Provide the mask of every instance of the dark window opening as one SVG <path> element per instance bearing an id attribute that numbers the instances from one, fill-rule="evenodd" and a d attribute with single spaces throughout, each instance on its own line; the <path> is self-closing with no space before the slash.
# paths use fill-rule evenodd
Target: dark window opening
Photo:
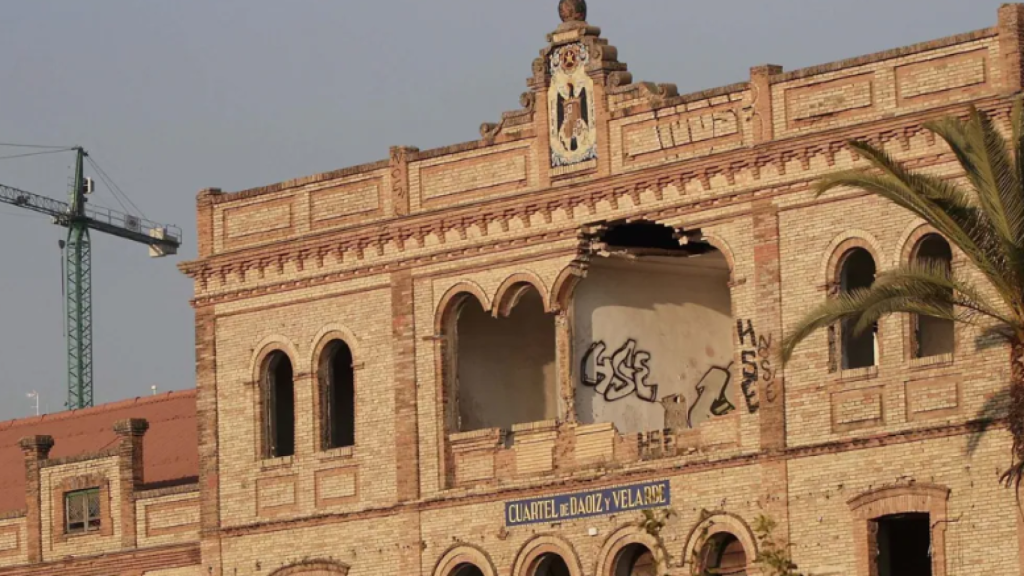
<path id="1" fill-rule="evenodd" d="M 295 444 L 295 422 L 293 366 L 287 355 L 282 352 L 273 352 L 267 361 L 264 375 L 265 455 L 270 458 L 290 456 L 294 454 Z"/>
<path id="2" fill-rule="evenodd" d="M 353 446 L 355 442 L 355 400 L 353 358 L 351 350 L 347 344 L 339 340 L 330 343 L 325 349 L 321 358 L 319 374 L 321 397 L 322 449 L 328 449 Z"/>
<path id="3" fill-rule="evenodd" d="M 647 547 L 640 544 L 635 544 L 625 547 L 617 556 L 614 565 L 613 576 L 657 576 L 656 571 L 656 565 L 653 554 Z"/>
<path id="4" fill-rule="evenodd" d="M 99 530 L 101 526 L 100 511 L 100 493 L 98 488 L 66 493 L 65 498 L 66 528 L 66 534 L 81 534 Z"/>
<path id="5" fill-rule="evenodd" d="M 544 554 L 536 564 L 537 568 L 533 571 L 532 576 L 572 576 L 567 564 L 563 558 L 555 554 Z"/>
<path id="6" fill-rule="evenodd" d="M 954 348 L 954 323 L 951 319 L 929 316 L 917 315 L 913 316 L 915 341 L 914 356 L 920 358 L 953 353 Z M 937 234 L 929 234 L 923 238 L 917 248 L 916 259 L 919 263 L 932 267 L 938 267 L 948 274 L 951 270 L 952 260 L 952 253 L 949 243 L 942 237 Z"/>
<path id="7" fill-rule="evenodd" d="M 932 576 L 930 515 L 923 513 L 914 513 L 884 517 L 872 522 L 871 526 L 875 541 L 877 576 Z"/>
<path id="8" fill-rule="evenodd" d="M 713 536 L 705 543 L 700 552 L 699 564 L 702 568 L 701 574 L 710 575 L 746 576 L 747 559 L 746 554 L 741 542 L 733 534 L 721 533 Z"/>
<path id="9" fill-rule="evenodd" d="M 877 324 L 859 334 L 855 334 L 854 328 L 859 319 L 853 318 L 842 321 L 842 369 L 864 368 L 876 365 L 877 357 Z M 854 248 L 844 258 L 840 275 L 840 288 L 843 293 L 850 293 L 856 290 L 869 288 L 874 283 L 876 272 L 876 265 L 870 253 L 862 248 Z"/>
<path id="10" fill-rule="evenodd" d="M 483 573 L 478 567 L 471 564 L 461 564 L 455 568 L 456 569 L 452 572 L 451 576 L 483 576 Z"/>

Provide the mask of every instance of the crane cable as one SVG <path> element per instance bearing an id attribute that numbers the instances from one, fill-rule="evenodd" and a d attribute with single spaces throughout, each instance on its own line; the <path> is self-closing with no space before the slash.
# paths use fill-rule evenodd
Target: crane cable
<path id="1" fill-rule="evenodd" d="M 4 156 L 0 156 L 0 160 L 6 160 L 11 159 L 22 158 L 41 155 L 58 153 L 63 152 L 74 150 L 74 148 L 63 148 L 59 149 L 56 149 L 27 153 Z"/>
<path id="2" fill-rule="evenodd" d="M 63 149 L 61 150 L 73 149 L 73 147 L 63 146 L 40 145 L 38 144 L 30 144 L 8 143 L 0 142 L 0 147 L 16 147 L 25 148 L 48 149 Z"/>
<path id="3" fill-rule="evenodd" d="M 132 207 L 134 211 L 145 219 L 148 219 L 146 215 L 114 181 L 98 164 L 91 156 L 87 156 L 86 159 L 90 165 L 97 173 L 111 191 L 117 201 L 126 212 L 132 212 L 122 203 L 121 198 Z"/>

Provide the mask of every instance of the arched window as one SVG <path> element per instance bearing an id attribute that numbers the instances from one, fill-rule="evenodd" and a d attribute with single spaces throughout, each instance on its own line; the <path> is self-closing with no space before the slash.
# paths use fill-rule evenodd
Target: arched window
<path id="1" fill-rule="evenodd" d="M 952 320 L 929 316 L 913 315 L 914 357 L 920 358 L 953 353 L 954 347 L 954 324 Z M 952 261 L 952 253 L 949 243 L 941 236 L 937 234 L 928 234 L 919 243 L 916 248 L 914 257 L 917 262 L 925 265 L 941 267 L 948 273 L 951 269 Z"/>
<path id="2" fill-rule="evenodd" d="M 841 327 L 842 349 L 842 369 L 864 368 L 876 365 L 877 357 L 877 325 L 858 335 L 854 333 L 854 327 L 858 321 L 854 318 L 843 321 Z M 840 290 L 844 293 L 849 293 L 859 289 L 868 288 L 874 283 L 876 272 L 875 261 L 869 252 L 862 248 L 854 248 L 844 256 L 839 277 Z"/>
<path id="3" fill-rule="evenodd" d="M 272 458 L 294 455 L 295 437 L 294 386 L 292 362 L 284 352 L 276 351 L 269 355 L 264 364 L 262 383 L 263 400 L 264 452 L 265 457 Z"/>
<path id="4" fill-rule="evenodd" d="M 353 358 L 351 350 L 347 344 L 340 340 L 334 340 L 325 347 L 321 355 L 318 371 L 320 398 L 321 446 L 324 450 L 355 445 L 355 404 Z"/>
<path id="5" fill-rule="evenodd" d="M 746 553 L 741 542 L 734 535 L 727 533 L 720 533 L 715 535 L 705 543 L 700 552 L 699 563 L 702 569 L 701 574 L 742 576 L 746 575 L 747 560 Z"/>
<path id="6" fill-rule="evenodd" d="M 456 567 L 450 576 L 484 576 L 483 572 L 475 565 L 464 563 Z"/>
<path id="7" fill-rule="evenodd" d="M 562 557 L 556 554 L 549 553 L 542 556 L 537 560 L 535 569 L 530 574 L 530 576 L 572 576 L 568 565 Z"/>
<path id="8" fill-rule="evenodd" d="M 641 544 L 632 544 L 622 549 L 615 558 L 614 569 L 613 576 L 657 576 L 656 571 L 657 566 L 652 552 L 645 546 Z"/>
<path id="9" fill-rule="evenodd" d="M 505 316 L 496 318 L 481 306 L 477 298 L 468 298 L 460 304 L 455 317 L 455 331 L 451 334 L 455 357 L 455 385 L 449 392 L 452 403 L 457 407 L 455 430 L 466 432 L 490 428 L 509 428 L 516 424 L 536 422 L 558 418 L 558 393 L 555 369 L 555 317 L 545 312 L 543 297 L 532 285 L 516 293 L 517 300 Z"/>

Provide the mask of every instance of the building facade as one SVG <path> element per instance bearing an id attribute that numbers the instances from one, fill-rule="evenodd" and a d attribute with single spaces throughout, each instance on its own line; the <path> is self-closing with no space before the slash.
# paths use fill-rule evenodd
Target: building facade
<path id="1" fill-rule="evenodd" d="M 809 186 L 825 173 L 859 166 L 846 143 L 867 140 L 914 167 L 957 179 L 955 159 L 924 123 L 977 106 L 1005 127 L 1022 83 L 1023 4 L 1004 5 L 993 28 L 793 72 L 771 65 L 753 67 L 747 82 L 680 96 L 673 85 L 635 81 L 599 29 L 588 24 L 583 0 L 562 0 L 560 24 L 535 62 L 520 108 L 481 128 L 480 140 L 433 150 L 394 146 L 386 160 L 232 194 L 209 188 L 198 195 L 198 259 L 180 266 L 195 282 L 197 479 L 155 489 L 130 466 L 145 427 L 139 419 L 119 422 L 121 455 L 49 461 L 46 435 L 24 438 L 27 508 L 0 523 L 1 574 L 50 574 L 59 558 L 69 574 L 160 576 L 631 576 L 764 573 L 754 560 L 770 538 L 788 545 L 801 571 L 818 576 L 1024 574 L 1024 521 L 999 475 L 1010 463 L 1011 439 L 1001 416 L 1007 398 L 1008 352 L 979 331 L 925 317 L 893 316 L 862 336 L 839 324 L 810 338 L 783 369 L 774 356 L 784 333 L 824 298 L 871 283 L 876 273 L 914 259 L 938 259 L 970 275 L 964 256 L 912 215 L 873 196 L 850 190 L 816 198 Z M 80 490 L 99 489 L 101 503 L 121 499 L 111 536 L 72 548 L 68 529 Z M 109 558 L 154 558 L 171 550 L 189 550 L 191 560 L 172 566 L 111 564 Z M 4 527 L 17 534 L 4 557 Z M 59 481 L 45 471 L 68 468 Z"/>

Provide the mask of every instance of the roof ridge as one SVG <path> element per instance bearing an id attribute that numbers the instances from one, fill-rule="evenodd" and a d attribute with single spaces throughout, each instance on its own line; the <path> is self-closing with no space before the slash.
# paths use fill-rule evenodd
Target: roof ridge
<path id="1" fill-rule="evenodd" d="M 186 389 L 187 390 L 171 391 L 155 395 L 130 398 L 82 409 L 69 410 L 56 413 L 9 420 L 0 422 L 0 432 L 31 425 L 51 422 L 55 422 L 112 411 L 133 406 L 156 404 L 196 395 L 196 388 Z"/>

